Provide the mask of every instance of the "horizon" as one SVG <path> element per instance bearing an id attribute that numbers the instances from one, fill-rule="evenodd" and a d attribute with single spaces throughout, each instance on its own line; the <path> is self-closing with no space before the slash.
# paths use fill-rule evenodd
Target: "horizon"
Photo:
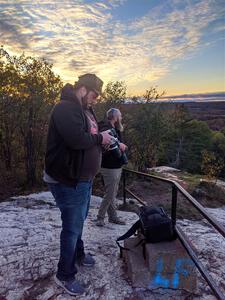
<path id="1" fill-rule="evenodd" d="M 171 95 L 159 97 L 159 99 L 172 100 L 176 101 L 183 100 L 189 101 L 187 100 L 194 101 L 225 101 L 225 91 L 216 91 L 218 92 L 203 93 L 185 94 L 175 95 Z M 198 100 L 193 100 L 196 99 Z"/>
<path id="2" fill-rule="evenodd" d="M 174 103 L 177 102 L 184 102 L 182 103 L 189 102 L 205 102 L 210 103 L 221 102 L 225 102 L 225 92 L 219 92 L 215 93 L 203 93 L 189 94 L 171 95 L 159 97 L 158 99 L 152 100 L 148 103 L 154 103 L 161 102 L 159 103 L 168 102 Z M 127 96 L 126 99 L 126 103 L 130 103 L 134 100 L 131 99 L 135 96 Z M 140 103 L 145 103 L 144 97 L 142 96 L 137 96 L 137 98 L 139 98 Z"/>
<path id="3" fill-rule="evenodd" d="M 225 47 L 224 40 L 225 22 L 224 18 L 225 10 L 224 2 L 220 0 L 163 0 L 159 1 L 133 0 L 81 0 L 77 1 L 69 0 L 65 3 L 49 0 L 32 2 L 27 0 L 20 0 L 14 1 L 0 0 L 0 25 L 1 31 L 0 42 L 9 53 L 15 55 L 25 54 L 42 58 L 53 64 L 53 71 L 60 76 L 64 82 L 74 83 L 79 75 L 86 73 L 96 73 L 106 84 L 110 81 L 126 81 L 128 95 L 143 95 L 146 90 L 156 85 L 158 92 L 164 92 L 166 98 L 189 94 L 202 94 L 217 93 L 225 91 Z"/>

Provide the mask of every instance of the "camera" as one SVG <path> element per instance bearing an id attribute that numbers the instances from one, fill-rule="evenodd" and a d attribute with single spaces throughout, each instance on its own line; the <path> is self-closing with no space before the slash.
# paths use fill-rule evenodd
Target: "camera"
<path id="1" fill-rule="evenodd" d="M 118 140 L 116 132 L 114 128 L 112 128 L 109 133 L 113 138 L 108 150 L 112 152 L 115 157 L 119 159 L 121 157 L 122 153 L 120 149 Z"/>
<path id="2" fill-rule="evenodd" d="M 122 152 L 121 158 L 121 162 L 124 164 L 128 164 L 128 160 L 127 156 L 125 152 Z"/>
<path id="3" fill-rule="evenodd" d="M 112 152 L 115 157 L 121 160 L 122 164 L 127 164 L 128 162 L 128 160 L 125 152 L 121 151 L 119 146 L 119 142 L 117 136 L 117 134 L 114 128 L 111 128 L 109 134 L 112 135 L 113 138 L 108 150 Z"/>

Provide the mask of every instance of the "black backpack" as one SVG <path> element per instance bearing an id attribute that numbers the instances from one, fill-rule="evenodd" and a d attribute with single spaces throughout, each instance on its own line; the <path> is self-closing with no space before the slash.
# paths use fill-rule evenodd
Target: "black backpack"
<path id="1" fill-rule="evenodd" d="M 116 241 L 120 249 L 120 253 L 122 256 L 122 250 L 131 250 L 123 247 L 118 242 L 128 238 L 133 235 L 139 230 L 142 234 L 144 238 L 135 246 L 137 246 L 141 243 L 145 245 L 147 243 L 156 243 L 164 241 L 171 241 L 177 238 L 176 232 L 172 221 L 165 212 L 162 207 L 155 207 L 141 206 L 139 210 L 139 220 L 135 223 L 132 226 L 125 234 L 119 237 Z"/>

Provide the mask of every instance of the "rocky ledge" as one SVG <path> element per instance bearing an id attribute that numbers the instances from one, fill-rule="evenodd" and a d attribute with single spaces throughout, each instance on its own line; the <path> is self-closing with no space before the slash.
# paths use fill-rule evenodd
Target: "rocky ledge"
<path id="1" fill-rule="evenodd" d="M 62 289 L 57 287 L 52 279 L 56 268 L 59 252 L 59 236 L 61 224 L 59 212 L 50 193 L 43 192 L 38 194 L 32 194 L 28 196 L 15 197 L 9 201 L 0 203 L 0 299 L 15 300 L 23 299 L 52 300 L 72 299 L 74 298 L 64 293 Z M 117 225 L 109 223 L 101 229 L 95 225 L 97 211 L 101 198 L 92 196 L 90 211 L 84 229 L 83 235 L 86 247 L 86 251 L 91 253 L 96 258 L 96 264 L 94 268 L 80 267 L 77 277 L 86 288 L 86 293 L 78 299 L 92 300 L 97 299 L 107 300 L 164 299 L 186 299 L 186 296 L 179 291 L 171 291 L 160 289 L 156 291 L 147 291 L 133 288 L 127 278 L 123 262 L 119 257 L 119 251 L 115 241 L 117 237 L 124 233 L 137 218 L 137 214 L 119 211 L 120 216 L 127 222 L 126 226 Z M 199 253 L 199 257 L 221 289 L 225 294 L 225 240 L 216 233 L 205 221 L 197 222 L 183 220 L 179 222 Z M 198 294 L 194 295 L 190 299 L 214 299 L 209 288 L 200 275 L 198 275 Z M 225 207 L 216 209 L 207 209 L 225 226 Z"/>

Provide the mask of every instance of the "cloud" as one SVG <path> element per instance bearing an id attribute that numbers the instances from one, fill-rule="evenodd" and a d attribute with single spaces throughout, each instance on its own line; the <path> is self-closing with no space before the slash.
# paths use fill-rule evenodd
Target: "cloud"
<path id="1" fill-rule="evenodd" d="M 0 21 L 1 31 L 0 42 L 15 52 L 25 51 L 26 53 L 43 57 L 54 63 L 54 68 L 62 77 L 66 81 L 74 82 L 77 76 L 85 72 L 96 72 L 106 82 L 110 80 L 126 80 L 130 91 L 137 89 L 144 81 L 146 86 L 156 80 L 161 78 L 170 72 L 172 64 L 193 56 L 199 48 L 214 42 L 214 37 L 212 33 L 212 41 L 204 41 L 205 33 L 216 32 L 222 28 L 221 22 L 214 22 L 221 19 L 224 13 L 222 2 L 210 0 L 195 1 L 191 0 L 177 1 L 164 1 L 138 19 L 127 21 L 116 18 L 115 10 L 129 4 L 129 0 L 112 0 L 91 2 L 69 0 L 62 2 L 48 0 L 31 2 L 26 0 L 12 1 L 0 0 Z"/>

